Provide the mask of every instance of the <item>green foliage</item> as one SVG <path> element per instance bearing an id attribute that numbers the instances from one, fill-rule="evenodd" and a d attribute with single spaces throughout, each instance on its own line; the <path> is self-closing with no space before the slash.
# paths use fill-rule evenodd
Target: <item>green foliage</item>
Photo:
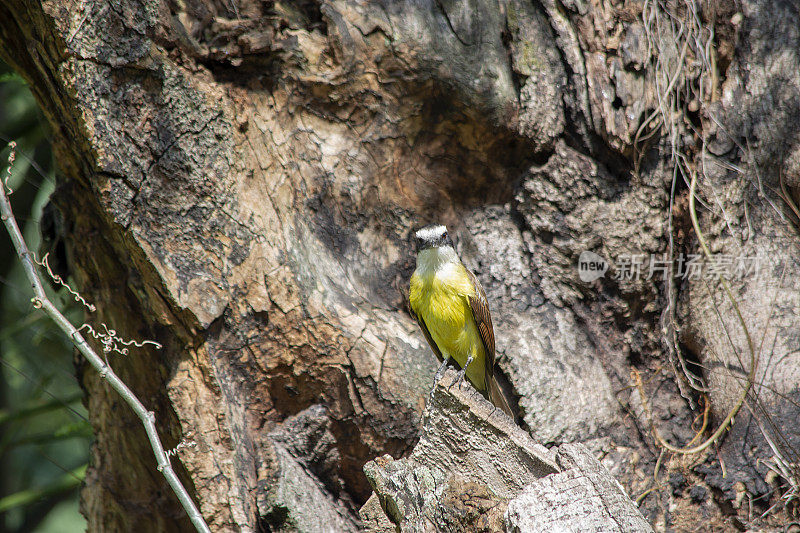
<path id="1" fill-rule="evenodd" d="M 86 525 L 78 510 L 78 490 L 85 473 L 91 436 L 86 410 L 81 404 L 82 392 L 76 379 L 71 347 L 63 336 L 43 314 L 35 310 L 30 301 L 32 295 L 4 228 L 0 233 L 0 532 L 30 531 L 66 533 L 85 530 Z M 37 251 L 41 239 L 39 224 L 44 206 L 53 190 L 54 178 L 53 156 L 44 121 L 24 80 L 0 62 L 0 149 L 0 168 L 4 179 L 9 140 L 18 144 L 16 161 L 8 185 L 15 191 L 10 198 L 19 224 L 31 249 Z M 80 322 L 80 312 L 68 298 L 56 296 L 54 302 L 61 302 L 69 318 Z"/>

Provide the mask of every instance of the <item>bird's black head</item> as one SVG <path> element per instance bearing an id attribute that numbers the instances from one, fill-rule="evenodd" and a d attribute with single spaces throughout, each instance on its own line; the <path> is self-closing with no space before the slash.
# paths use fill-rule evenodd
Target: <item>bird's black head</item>
<path id="1" fill-rule="evenodd" d="M 453 246 L 452 240 L 451 240 L 446 227 L 442 225 L 429 225 L 417 231 L 414 236 L 418 252 L 426 249 L 445 246 Z"/>

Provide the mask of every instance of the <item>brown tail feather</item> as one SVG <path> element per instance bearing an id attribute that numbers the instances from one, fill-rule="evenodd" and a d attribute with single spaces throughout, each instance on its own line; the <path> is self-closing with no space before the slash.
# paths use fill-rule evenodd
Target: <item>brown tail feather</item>
<path id="1" fill-rule="evenodd" d="M 504 393 L 493 376 L 487 375 L 486 377 L 488 397 L 492 404 L 501 409 L 513 419 L 515 418 Z"/>

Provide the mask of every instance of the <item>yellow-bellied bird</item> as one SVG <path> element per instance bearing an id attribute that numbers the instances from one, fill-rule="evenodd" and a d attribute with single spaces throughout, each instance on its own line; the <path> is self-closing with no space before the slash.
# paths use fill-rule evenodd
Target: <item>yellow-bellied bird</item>
<path id="1" fill-rule="evenodd" d="M 434 387 L 444 372 L 449 360 L 453 360 L 461 369 L 455 383 L 460 383 L 465 374 L 470 383 L 497 407 L 502 409 L 513 418 L 511 410 L 494 377 L 495 340 L 491 318 L 485 292 L 477 278 L 462 264 L 455 251 L 445 226 L 435 225 L 420 229 L 415 234 L 418 249 L 416 267 L 410 282 L 410 306 L 429 344 L 442 363 L 434 379 Z"/>

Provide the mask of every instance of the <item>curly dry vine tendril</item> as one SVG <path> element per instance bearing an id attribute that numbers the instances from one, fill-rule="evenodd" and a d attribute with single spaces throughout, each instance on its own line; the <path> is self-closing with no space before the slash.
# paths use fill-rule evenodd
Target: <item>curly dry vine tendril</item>
<path id="1" fill-rule="evenodd" d="M 157 342 L 149 340 L 140 341 L 132 340 L 127 341 L 118 336 L 114 329 L 109 329 L 105 323 L 100 323 L 105 332 L 97 332 L 89 323 L 85 323 L 76 330 L 78 331 L 87 330 L 92 337 L 101 342 L 104 353 L 116 352 L 122 355 L 128 355 L 128 347 L 132 346 L 140 348 L 146 345 L 151 345 L 160 350 L 163 346 Z M 118 347 L 120 344 L 124 346 L 123 348 Z"/>
<path id="2" fill-rule="evenodd" d="M 188 441 L 184 439 L 178 445 L 173 448 L 169 450 L 165 451 L 166 456 L 169 458 L 173 456 L 176 456 L 178 451 L 183 448 L 195 447 L 198 444 L 194 441 Z"/>
<path id="3" fill-rule="evenodd" d="M 6 189 L 6 193 L 9 197 L 13 192 L 12 188 L 9 186 L 8 182 L 11 176 L 14 163 L 16 156 L 16 147 L 17 145 L 15 141 L 10 141 L 8 144 L 10 151 L 8 158 L 8 165 L 6 171 L 6 175 L 3 184 Z"/>
<path id="4" fill-rule="evenodd" d="M 96 307 L 92 304 L 88 303 L 78 292 L 74 290 L 58 275 L 54 273 L 49 265 L 48 260 L 49 252 L 47 252 L 40 261 L 36 259 L 35 254 L 32 254 L 34 263 L 43 267 L 46 271 L 49 277 L 57 284 L 65 288 L 73 297 L 75 301 L 80 303 L 84 306 L 91 312 L 96 312 Z"/>

